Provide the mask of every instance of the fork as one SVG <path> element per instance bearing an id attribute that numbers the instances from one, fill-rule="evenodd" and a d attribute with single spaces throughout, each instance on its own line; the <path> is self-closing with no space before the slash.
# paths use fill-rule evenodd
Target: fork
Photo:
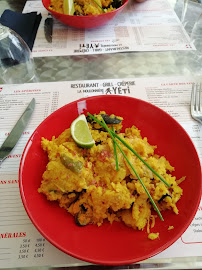
<path id="1" fill-rule="evenodd" d="M 194 119 L 202 124 L 202 104 L 201 100 L 202 94 L 201 84 L 202 83 L 198 84 L 193 83 L 192 85 L 191 102 L 191 115 Z"/>

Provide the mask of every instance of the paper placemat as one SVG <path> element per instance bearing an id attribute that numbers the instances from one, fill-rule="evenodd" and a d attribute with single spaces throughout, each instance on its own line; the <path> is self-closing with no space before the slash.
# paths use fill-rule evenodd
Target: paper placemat
<path id="1" fill-rule="evenodd" d="M 33 50 L 33 56 L 36 57 L 70 55 L 78 55 L 99 54 L 123 52 L 146 51 L 156 51 L 179 50 L 188 51 L 195 50 L 194 44 L 190 44 L 189 37 L 173 9 L 167 0 L 148 0 L 142 3 L 138 3 L 134 0 L 130 0 L 122 13 L 106 24 L 100 27 L 89 29 L 78 29 L 69 27 L 54 19 L 53 26 L 53 31 L 52 38 L 48 37 L 44 30 L 44 23 L 48 16 L 48 12 L 43 6 L 41 1 L 27 1 L 25 6 L 23 12 L 27 12 L 36 11 L 41 12 L 43 17 L 38 31 Z"/>
<path id="2" fill-rule="evenodd" d="M 189 77 L 164 77 L 160 78 L 148 78 L 147 80 L 139 78 L 133 79 L 120 79 L 88 81 L 76 81 L 15 85 L 0 85 L 0 146 L 9 133 L 19 117 L 33 97 L 36 99 L 36 107 L 32 118 L 22 136 L 14 149 L 7 158 L 0 166 L 0 263 L 0 268 L 22 267 L 25 266 L 66 265 L 70 266 L 85 265 L 86 263 L 67 255 L 56 248 L 43 238 L 31 222 L 24 209 L 19 192 L 18 172 L 21 156 L 26 143 L 34 130 L 46 117 L 57 109 L 66 104 L 75 100 L 85 97 L 105 94 L 125 95 L 141 99 L 149 102 L 161 108 L 167 112 L 179 122 L 185 129 L 192 139 L 196 147 L 201 160 L 202 158 L 202 126 L 191 118 L 190 113 L 190 99 L 192 83 L 200 82 L 199 78 Z M 202 244 L 202 204 L 201 204 L 192 223 L 179 240 L 166 250 L 154 257 L 155 259 L 194 256 L 201 256 Z"/>

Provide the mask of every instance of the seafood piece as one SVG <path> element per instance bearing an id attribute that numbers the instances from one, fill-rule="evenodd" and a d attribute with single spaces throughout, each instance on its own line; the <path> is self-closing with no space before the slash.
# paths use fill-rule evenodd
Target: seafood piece
<path id="1" fill-rule="evenodd" d="M 80 161 L 76 161 L 71 158 L 65 153 L 61 153 L 60 158 L 61 161 L 64 166 L 72 171 L 76 173 L 80 173 L 83 166 L 82 162 Z"/>
<path id="2" fill-rule="evenodd" d="M 109 115 L 104 112 L 100 112 L 99 114 L 95 114 L 93 115 L 101 121 L 103 119 L 107 125 L 111 128 L 112 125 L 114 130 L 117 133 L 119 133 L 122 127 L 122 122 L 123 118 L 118 116 L 116 116 L 113 114 Z M 107 131 L 102 127 L 95 121 L 90 117 L 88 116 L 86 117 L 87 121 L 88 122 L 89 122 L 93 128 L 94 129 L 102 131 Z"/>
<path id="3" fill-rule="evenodd" d="M 111 4 L 112 7 L 117 9 L 118 8 L 122 6 L 123 5 L 123 1 L 121 0 L 113 0 L 113 2 Z"/>
<path id="4" fill-rule="evenodd" d="M 92 218 L 92 210 L 90 206 L 85 203 L 81 205 L 80 206 L 80 211 L 76 214 L 75 219 L 76 224 L 79 226 L 85 226 L 89 224 L 90 222 L 91 224 Z"/>
<path id="5" fill-rule="evenodd" d="M 110 125 L 119 124 L 122 122 L 122 118 L 120 117 L 115 116 L 115 115 L 99 114 L 100 115 L 101 115 L 106 124 Z M 87 117 L 86 116 L 87 122 L 92 123 L 96 123 L 93 119 L 88 116 Z M 95 117 L 98 115 L 94 114 Z"/>

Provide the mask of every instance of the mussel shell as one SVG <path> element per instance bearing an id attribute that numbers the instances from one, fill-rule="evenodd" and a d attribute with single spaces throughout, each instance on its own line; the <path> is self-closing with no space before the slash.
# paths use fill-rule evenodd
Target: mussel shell
<path id="1" fill-rule="evenodd" d="M 171 195 L 170 195 L 166 193 L 167 194 L 165 194 L 158 200 L 158 204 L 159 203 L 165 199 L 166 197 L 170 197 L 172 199 Z"/>
<path id="2" fill-rule="evenodd" d="M 123 121 L 115 116 L 110 118 L 110 115 L 105 114 L 101 114 L 102 117 L 106 124 L 111 125 L 109 124 L 113 125 L 115 124 L 119 124 Z M 86 117 L 88 123 L 96 122 L 89 116 Z"/>
<path id="3" fill-rule="evenodd" d="M 80 210 L 75 216 L 75 221 L 77 225 L 82 227 L 87 225 L 91 222 L 91 218 L 88 214 L 88 208 L 87 210 L 83 204 L 81 205 L 80 206 Z"/>
<path id="4" fill-rule="evenodd" d="M 122 6 L 123 5 L 123 1 L 121 0 L 112 0 L 114 1 L 110 4 L 113 8 L 117 8 L 116 9 Z"/>

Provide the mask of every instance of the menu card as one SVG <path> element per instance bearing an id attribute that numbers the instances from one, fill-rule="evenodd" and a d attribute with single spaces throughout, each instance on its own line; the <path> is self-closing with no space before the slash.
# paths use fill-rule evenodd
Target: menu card
<path id="1" fill-rule="evenodd" d="M 4 268 L 11 267 L 59 265 L 75 266 L 87 264 L 68 255 L 60 251 L 51 244 L 39 233 L 31 222 L 24 209 L 19 192 L 19 185 L 18 170 L 23 150 L 29 138 L 38 125 L 49 115 L 60 107 L 73 101 L 85 97 L 99 95 L 120 95 L 133 97 L 150 102 L 164 110 L 177 120 L 184 128 L 188 133 L 196 147 L 200 158 L 202 161 L 202 126 L 191 118 L 190 113 L 190 99 L 192 83 L 200 83 L 200 78 L 192 77 L 161 77 L 157 78 L 147 78 L 147 80 L 141 78 L 125 79 L 115 79 L 88 81 L 76 81 L 14 85 L 4 85 L 0 86 L 0 145 L 1 145 L 24 110 L 33 97 L 36 99 L 36 106 L 30 122 L 16 146 L 5 161 L 0 164 L 0 268 Z M 158 255 L 154 257 L 155 259 L 162 258 L 166 258 L 196 256 L 201 256 L 202 244 L 202 202 L 193 221 L 181 238 L 170 247 Z M 152 258 L 148 261 L 152 262 Z"/>
<path id="2" fill-rule="evenodd" d="M 142 3 L 138 3 L 133 0 L 129 0 L 127 6 L 123 9 L 122 13 L 106 24 L 100 27 L 89 29 L 78 29 L 66 26 L 54 19 L 53 24 L 53 31 L 52 38 L 46 34 L 44 25 L 47 18 L 49 18 L 48 12 L 43 6 L 41 1 L 27 1 L 23 12 L 27 12 L 36 11 L 41 12 L 42 16 L 41 22 L 35 42 L 33 50 L 33 56 L 36 57 L 70 55 L 78 55 L 112 53 L 138 51 L 147 51 L 188 50 L 195 50 L 194 44 L 190 44 L 189 37 L 182 25 L 179 19 L 167 0 L 148 0 Z"/>

